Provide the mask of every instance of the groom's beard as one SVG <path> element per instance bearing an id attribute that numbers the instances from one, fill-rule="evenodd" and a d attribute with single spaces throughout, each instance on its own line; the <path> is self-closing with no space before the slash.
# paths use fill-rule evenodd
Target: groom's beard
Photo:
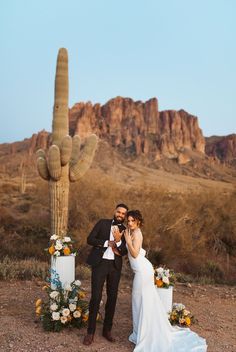
<path id="1" fill-rule="evenodd" d="M 125 219 L 123 219 L 119 217 L 118 218 L 114 216 L 113 221 L 113 225 L 122 224 L 123 223 Z"/>

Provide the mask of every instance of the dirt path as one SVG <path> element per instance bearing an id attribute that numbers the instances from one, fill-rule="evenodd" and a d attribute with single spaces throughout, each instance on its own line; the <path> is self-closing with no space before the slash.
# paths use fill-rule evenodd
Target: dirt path
<path id="1" fill-rule="evenodd" d="M 127 339 L 132 327 L 131 316 L 131 291 L 130 282 L 123 278 L 120 285 L 119 296 L 115 318 L 113 332 L 117 339 L 116 344 L 111 344 L 101 336 L 102 324 L 98 325 L 96 333 L 95 341 L 90 347 L 86 347 L 81 343 L 86 330 L 67 329 L 59 333 L 52 333 L 44 332 L 40 323 L 35 323 L 34 308 L 35 299 L 42 296 L 41 288 L 43 283 L 27 281 L 8 282 L 0 282 L 0 352 L 36 352 L 40 351 L 55 352 L 63 351 L 70 352 L 109 352 L 117 351 L 128 352 L 133 351 L 133 346 Z M 208 352 L 236 352 L 236 287 L 218 286 L 206 286 L 192 285 L 192 287 L 187 287 L 183 285 L 177 284 L 174 290 L 174 302 L 182 302 L 195 315 L 198 320 L 198 324 L 192 326 L 192 329 L 208 340 Z M 82 283 L 85 288 L 89 289 L 89 281 L 86 280 Z"/>

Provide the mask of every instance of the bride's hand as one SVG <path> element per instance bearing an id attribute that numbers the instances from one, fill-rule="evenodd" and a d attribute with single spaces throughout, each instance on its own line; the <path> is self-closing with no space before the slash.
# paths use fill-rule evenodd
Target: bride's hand
<path id="1" fill-rule="evenodd" d="M 128 229 L 126 229 L 124 233 L 124 235 L 126 242 L 128 245 L 131 244 L 132 244 L 132 239 L 130 233 Z"/>

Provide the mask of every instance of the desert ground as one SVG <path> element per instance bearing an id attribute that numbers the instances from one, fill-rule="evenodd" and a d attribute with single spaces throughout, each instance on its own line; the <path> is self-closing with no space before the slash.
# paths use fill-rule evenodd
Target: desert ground
<path id="1" fill-rule="evenodd" d="M 133 351 L 134 345 L 127 340 L 132 328 L 131 313 L 131 281 L 124 276 L 121 281 L 114 324 L 113 332 L 116 337 L 116 342 L 111 344 L 101 336 L 102 324 L 98 324 L 94 343 L 91 346 L 87 347 L 82 344 L 83 337 L 86 332 L 85 328 L 80 330 L 74 329 L 66 329 L 59 333 L 45 332 L 42 328 L 42 324 L 35 318 L 34 309 L 35 300 L 43 295 L 42 288 L 44 282 L 38 281 L 12 281 L 8 282 L 4 281 L 0 281 L 0 311 L 1 317 L 0 340 L 0 352 L 7 352 L 15 351 L 20 352 L 36 352 L 40 351 L 51 352 L 57 352 L 66 350 L 68 352 L 94 352 L 98 351 L 102 352 L 115 351 L 129 352 Z M 198 320 L 196 324 L 192 325 L 191 329 L 206 339 L 208 344 L 208 352 L 220 352 L 225 351 L 232 352 L 236 352 L 236 324 L 235 320 L 236 312 L 236 287 L 229 286 L 192 284 L 190 285 L 177 283 L 174 289 L 174 302 L 181 302 L 190 310 Z M 89 278 L 82 282 L 83 287 L 88 291 L 88 298 L 89 300 L 90 283 Z M 105 301 L 105 291 L 104 293 L 103 301 Z M 100 312 L 103 313 L 103 305 Z"/>

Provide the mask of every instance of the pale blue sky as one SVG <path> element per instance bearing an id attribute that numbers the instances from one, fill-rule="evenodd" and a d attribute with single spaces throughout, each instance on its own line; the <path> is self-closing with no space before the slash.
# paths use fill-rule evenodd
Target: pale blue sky
<path id="1" fill-rule="evenodd" d="M 169 109 L 183 109 L 199 117 L 199 123 L 205 136 L 236 133 L 235 111 L 236 75 L 236 0 L 83 0 L 0 0 L 0 79 L 1 113 L 0 143 L 20 140 L 42 129 L 51 130 L 55 69 L 57 52 L 60 47 L 67 47 L 69 54 L 70 106 L 80 101 L 105 102 L 118 95 L 144 101 L 154 97 L 158 97 L 160 110 Z"/>

